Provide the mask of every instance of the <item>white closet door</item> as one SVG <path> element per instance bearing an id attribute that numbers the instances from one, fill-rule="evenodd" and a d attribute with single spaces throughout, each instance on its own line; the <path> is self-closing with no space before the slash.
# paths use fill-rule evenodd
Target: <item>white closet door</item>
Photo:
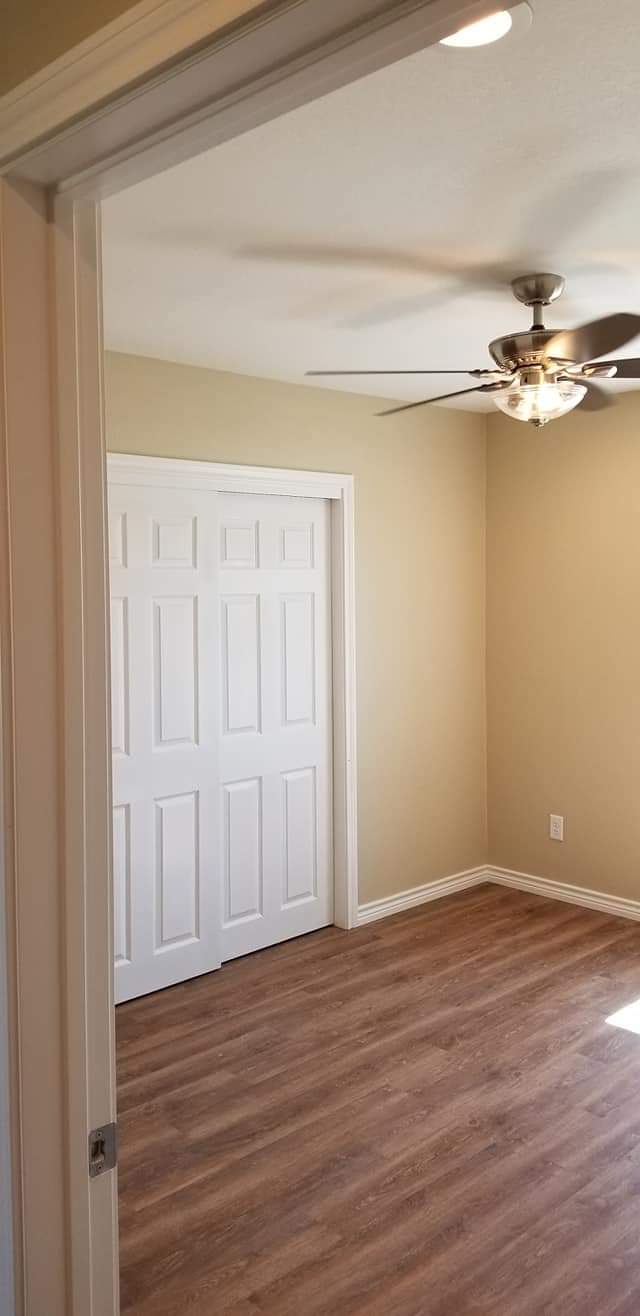
<path id="1" fill-rule="evenodd" d="M 219 789 L 217 762 L 219 733 L 218 536 L 215 493 L 111 484 L 109 494 L 111 585 L 113 798 L 116 1001 L 126 1000 L 216 968 L 220 963 L 220 926 L 218 893 Z"/>
<path id="2" fill-rule="evenodd" d="M 220 746 L 222 918 L 221 952 L 223 961 L 332 923 L 333 918 L 331 740 L 330 539 L 327 501 L 288 497 L 225 494 L 219 496 L 220 550 L 221 724 Z"/>

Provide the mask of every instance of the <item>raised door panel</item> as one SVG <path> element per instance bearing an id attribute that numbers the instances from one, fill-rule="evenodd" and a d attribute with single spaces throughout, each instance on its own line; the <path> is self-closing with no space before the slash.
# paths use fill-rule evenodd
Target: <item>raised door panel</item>
<path id="1" fill-rule="evenodd" d="M 316 771 L 315 766 L 282 774 L 283 888 L 283 906 L 315 898 L 317 894 L 318 859 L 317 846 L 317 824 Z"/>
<path id="2" fill-rule="evenodd" d="M 192 516 L 175 517 L 171 518 L 165 516 L 159 519 L 152 519 L 152 560 L 155 567 L 192 568 L 197 566 L 197 518 Z"/>
<path id="3" fill-rule="evenodd" d="M 285 725 L 315 722 L 316 693 L 315 664 L 315 593 L 310 592 L 302 594 L 291 594 L 280 597 L 281 627 L 280 660 L 281 664 L 282 720 Z"/>
<path id="4" fill-rule="evenodd" d="M 311 521 L 303 524 L 295 524 L 282 526 L 279 531 L 280 561 L 282 567 L 296 569 L 313 568 L 315 564 L 314 559 L 314 525 Z"/>
<path id="5" fill-rule="evenodd" d="M 129 682 L 130 662 L 129 627 L 129 606 L 127 598 L 112 597 L 111 604 L 111 703 L 112 725 L 112 750 L 115 755 L 129 754 L 130 746 L 130 686 Z"/>
<path id="6" fill-rule="evenodd" d="M 198 738 L 198 668 L 199 650 L 197 597 L 154 597 L 153 604 L 153 679 L 154 701 L 154 744 L 156 748 L 166 748 L 175 745 L 195 745 Z"/>
<path id="7" fill-rule="evenodd" d="M 109 559 L 111 567 L 127 567 L 127 513 L 123 510 L 115 509 L 110 512 L 108 520 L 109 542 Z"/>
<path id="8" fill-rule="evenodd" d="M 260 777 L 226 784 L 223 788 L 224 798 L 224 926 L 263 917 L 262 822 L 262 783 Z"/>
<path id="9" fill-rule="evenodd" d="M 131 961 L 131 864 L 130 805 L 121 805 L 113 808 L 113 871 L 115 904 L 114 919 L 114 950 L 116 964 Z"/>
<path id="10" fill-rule="evenodd" d="M 240 568 L 253 569 L 257 567 L 259 562 L 259 524 L 257 520 L 247 519 L 229 520 L 225 519 L 221 527 L 221 567 L 228 569 L 236 569 Z"/>
<path id="11" fill-rule="evenodd" d="M 259 733 L 261 729 L 261 699 L 260 664 L 261 625 L 259 596 L 254 594 L 222 597 L 222 682 L 223 704 L 223 734 Z"/>
<path id="12" fill-rule="evenodd" d="M 162 951 L 177 944 L 197 939 L 199 935 L 200 909 L 199 804 L 197 791 L 155 801 L 155 952 Z"/>

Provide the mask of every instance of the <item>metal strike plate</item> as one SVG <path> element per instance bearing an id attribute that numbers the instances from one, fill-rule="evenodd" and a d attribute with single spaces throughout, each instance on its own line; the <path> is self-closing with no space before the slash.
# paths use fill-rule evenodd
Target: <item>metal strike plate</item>
<path id="1" fill-rule="evenodd" d="M 117 1127 L 115 1123 L 111 1123 L 92 1130 L 89 1136 L 89 1178 L 94 1178 L 115 1167 L 117 1162 Z"/>

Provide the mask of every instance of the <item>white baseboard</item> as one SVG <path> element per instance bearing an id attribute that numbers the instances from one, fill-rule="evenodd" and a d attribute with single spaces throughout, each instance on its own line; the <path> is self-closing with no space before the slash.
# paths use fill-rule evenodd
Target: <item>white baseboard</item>
<path id="1" fill-rule="evenodd" d="M 638 901 L 516 871 L 492 866 L 481 866 L 374 901 L 358 906 L 357 926 L 361 926 L 484 883 L 492 883 L 524 891 L 547 898 L 558 900 L 612 915 L 640 921 L 640 900 Z"/>
<path id="2" fill-rule="evenodd" d="M 358 907 L 357 926 L 361 926 L 440 898 L 450 895 L 490 880 L 484 867 L 479 867 L 400 892 L 392 896 L 369 902 Z"/>
<path id="3" fill-rule="evenodd" d="M 578 905 L 582 907 L 613 915 L 640 921 L 640 901 L 633 900 L 565 883 L 507 869 L 489 866 L 484 870 L 486 881 L 525 891 L 537 895 Z"/>

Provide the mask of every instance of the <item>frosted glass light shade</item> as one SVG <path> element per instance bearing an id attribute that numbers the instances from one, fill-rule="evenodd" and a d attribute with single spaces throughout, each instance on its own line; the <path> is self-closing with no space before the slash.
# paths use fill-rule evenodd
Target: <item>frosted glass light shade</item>
<path id="1" fill-rule="evenodd" d="M 505 414 L 513 418 L 540 426 L 567 413 L 581 402 L 587 391 L 586 386 L 575 381 L 549 382 L 533 385 L 522 385 L 516 383 L 493 394 L 493 400 L 498 408 Z"/>

